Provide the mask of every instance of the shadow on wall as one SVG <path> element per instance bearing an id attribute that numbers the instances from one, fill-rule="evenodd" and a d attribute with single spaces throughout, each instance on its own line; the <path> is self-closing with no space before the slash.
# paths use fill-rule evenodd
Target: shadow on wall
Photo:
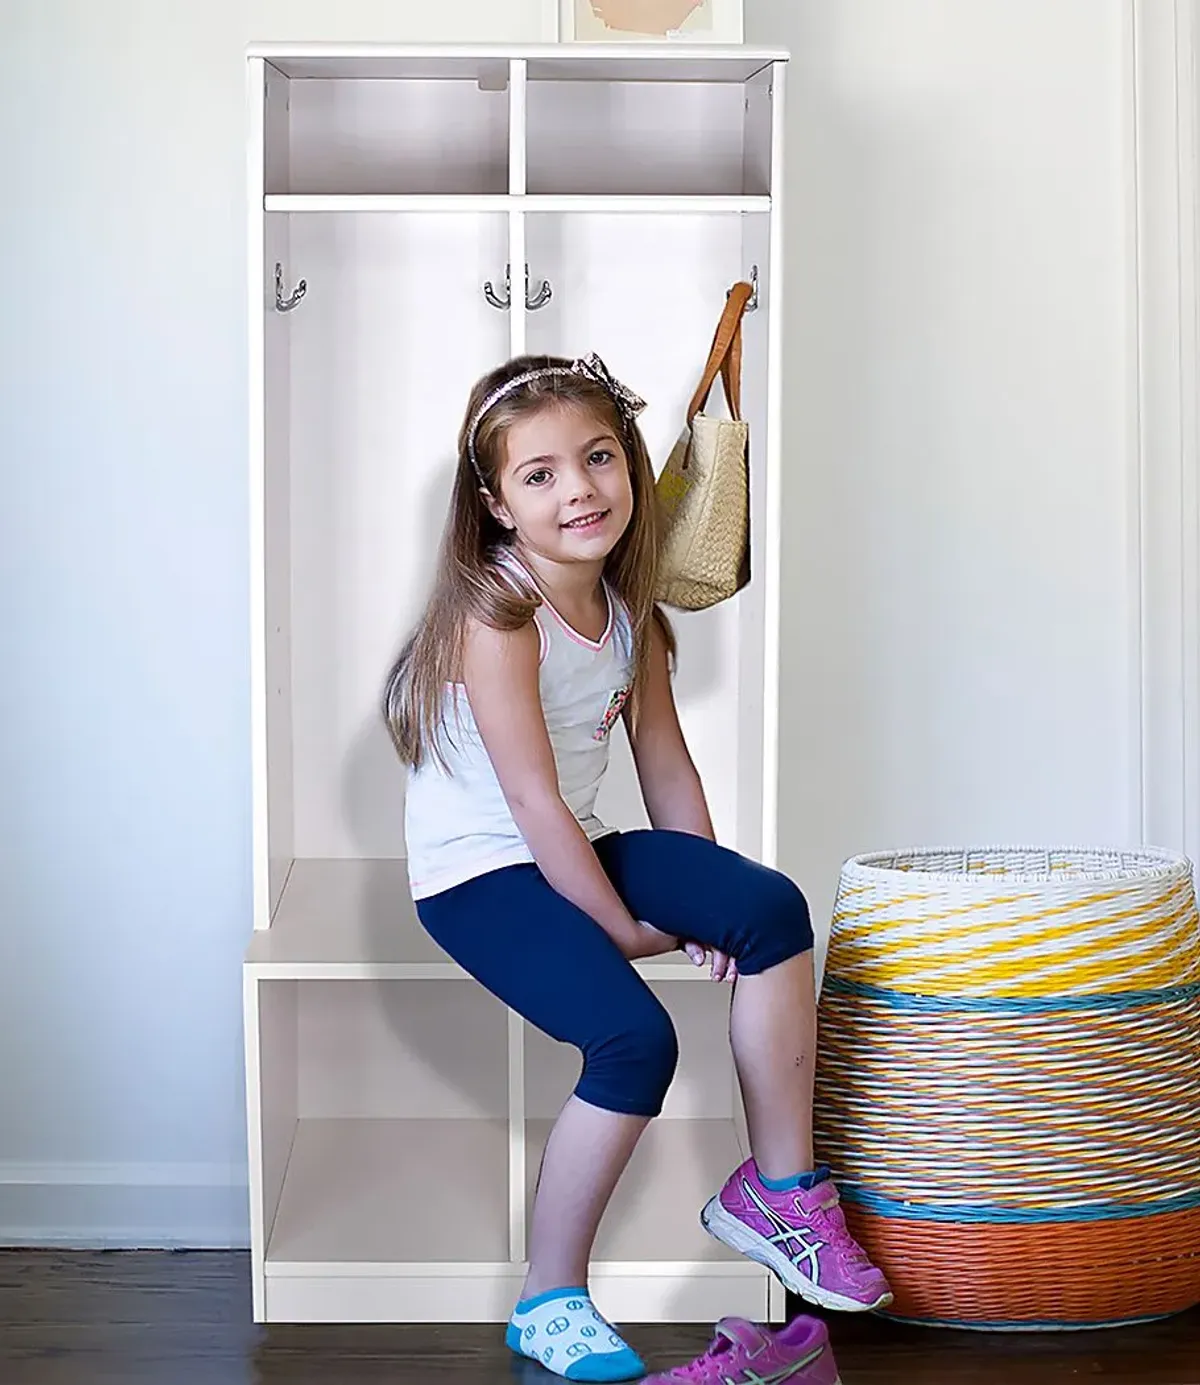
<path id="1" fill-rule="evenodd" d="M 411 626 L 397 631 L 394 647 L 380 671 L 374 714 L 363 723 L 347 754 L 343 779 L 342 810 L 357 851 L 368 857 L 386 855 L 402 858 L 405 854 L 403 829 L 405 768 L 395 752 L 382 712 L 382 698 L 388 671 L 411 632 Z M 452 455 L 438 468 L 434 482 L 426 488 L 419 502 L 425 521 L 418 530 L 424 539 L 418 566 L 427 576 L 426 594 L 432 588 L 457 465 Z"/>

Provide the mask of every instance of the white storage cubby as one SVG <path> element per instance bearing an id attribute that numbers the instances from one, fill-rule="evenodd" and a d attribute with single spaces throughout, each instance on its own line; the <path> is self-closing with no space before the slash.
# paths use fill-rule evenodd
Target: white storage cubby
<path id="1" fill-rule="evenodd" d="M 772 67 L 749 55 L 740 62 L 726 57 L 692 62 L 686 75 L 675 59 L 661 56 L 657 62 L 611 56 L 591 62 L 574 57 L 530 59 L 527 66 L 526 189 L 531 194 L 602 194 L 761 197 L 770 193 Z"/>
<path id="2" fill-rule="evenodd" d="M 658 468 L 674 442 L 729 286 L 753 274 L 759 294 L 745 321 L 743 401 L 751 432 L 753 582 L 740 596 L 706 613 L 673 614 L 681 645 L 677 700 L 722 841 L 771 864 L 775 850 L 783 53 L 743 48 L 579 45 L 492 49 L 257 45 L 249 51 L 250 343 L 255 929 L 244 966 L 254 1314 L 257 1321 L 504 1320 L 522 1281 L 533 1183 L 549 1126 L 578 1075 L 578 1053 L 532 1030 L 459 969 L 421 930 L 407 887 L 402 774 L 378 712 L 384 674 L 427 596 L 453 474 L 457 434 L 471 383 L 510 354 L 596 352 L 649 403 L 641 421 Z M 711 1321 L 725 1312 L 779 1318 L 784 1295 L 760 1267 L 729 1253 L 699 1227 L 699 1207 L 748 1151 L 727 1036 L 729 993 L 679 956 L 638 963 L 677 1021 L 682 1059 L 663 1114 L 646 1132 L 600 1228 L 592 1274 L 598 1305 L 617 1321 Z M 618 730 L 600 811 L 620 827 L 646 823 L 626 741 Z"/>
<path id="3" fill-rule="evenodd" d="M 365 59 L 341 63 L 319 58 L 309 62 L 293 59 L 287 64 L 288 80 L 268 83 L 267 119 L 284 138 L 268 139 L 265 192 L 269 194 L 481 194 L 509 192 L 509 62 L 469 58 L 423 59 L 394 62 Z"/>

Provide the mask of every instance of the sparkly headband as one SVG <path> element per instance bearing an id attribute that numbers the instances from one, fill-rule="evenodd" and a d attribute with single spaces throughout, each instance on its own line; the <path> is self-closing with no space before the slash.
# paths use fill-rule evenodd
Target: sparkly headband
<path id="1" fill-rule="evenodd" d="M 486 397 L 472 419 L 468 430 L 467 445 L 470 462 L 481 484 L 487 487 L 478 464 L 475 449 L 476 434 L 483 417 L 498 401 L 516 389 L 537 379 L 560 376 L 565 377 L 583 375 L 601 386 L 612 398 L 626 424 L 631 423 L 646 406 L 646 402 L 635 393 L 612 376 L 598 355 L 594 352 L 575 360 L 570 367 L 560 366 L 538 368 L 519 375 L 499 386 Z"/>

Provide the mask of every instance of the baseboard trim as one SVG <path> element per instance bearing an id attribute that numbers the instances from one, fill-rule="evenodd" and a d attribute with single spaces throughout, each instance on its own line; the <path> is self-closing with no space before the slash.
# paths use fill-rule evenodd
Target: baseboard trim
<path id="1" fill-rule="evenodd" d="M 0 1161 L 0 1244 L 4 1247 L 113 1250 L 124 1249 L 246 1249 L 249 1245 L 249 1208 L 246 1166 L 229 1163 L 51 1161 L 41 1162 Z"/>
<path id="2" fill-rule="evenodd" d="M 0 1185 L 163 1187 L 247 1187 L 247 1169 L 245 1164 L 210 1162 L 127 1162 L 59 1161 L 24 1162 L 0 1160 Z"/>
<path id="3" fill-rule="evenodd" d="M 249 1236 L 245 1227 L 232 1225 L 223 1229 L 210 1226 L 183 1229 L 168 1233 L 157 1227 L 143 1231 L 131 1226 L 107 1227 L 57 1227 L 0 1225 L 0 1250 L 59 1250 L 115 1252 L 126 1251 L 234 1251 L 250 1253 Z"/>

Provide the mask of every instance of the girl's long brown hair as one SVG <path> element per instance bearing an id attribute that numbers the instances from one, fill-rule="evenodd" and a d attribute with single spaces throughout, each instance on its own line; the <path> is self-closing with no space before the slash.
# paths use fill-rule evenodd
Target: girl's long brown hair
<path id="1" fill-rule="evenodd" d="M 518 591 L 497 564 L 497 551 L 512 541 L 511 535 L 489 511 L 467 449 L 469 424 L 485 397 L 507 381 L 532 369 L 571 366 L 569 359 L 527 355 L 511 359 L 475 384 L 459 432 L 456 474 L 432 593 L 424 612 L 387 675 L 382 710 L 400 761 L 417 768 L 432 754 L 445 765 L 439 744 L 442 727 L 444 690 L 449 683 L 460 681 L 464 636 L 471 618 L 500 630 L 516 630 L 530 621 L 542 598 L 528 585 Z M 517 420 L 552 405 L 573 405 L 585 409 L 621 440 L 628 460 L 633 504 L 630 523 L 606 560 L 604 576 L 629 611 L 633 630 L 634 670 L 629 712 L 636 725 L 649 657 L 652 621 L 658 620 L 673 659 L 676 644 L 668 621 L 656 604 L 659 523 L 653 469 L 645 442 L 635 422 L 625 420 L 607 389 L 585 374 L 546 376 L 519 386 L 490 408 L 476 429 L 475 456 L 489 494 L 499 497 L 507 430 Z"/>

